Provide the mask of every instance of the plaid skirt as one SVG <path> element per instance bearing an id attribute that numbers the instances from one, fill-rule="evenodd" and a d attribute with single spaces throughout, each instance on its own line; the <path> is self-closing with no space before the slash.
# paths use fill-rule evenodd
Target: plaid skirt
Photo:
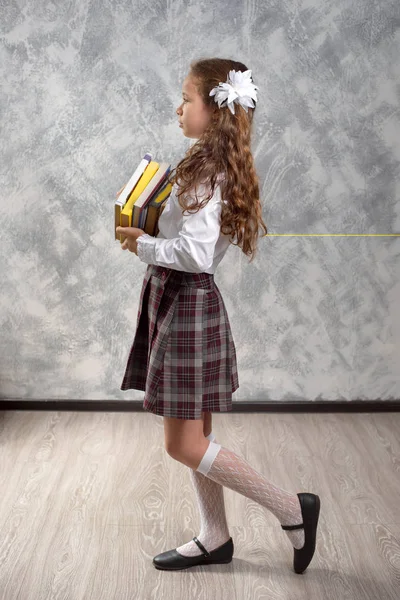
<path id="1" fill-rule="evenodd" d="M 135 389 L 146 391 L 142 408 L 158 415 L 186 419 L 202 419 L 202 412 L 232 411 L 232 394 L 239 386 L 235 346 L 225 305 L 212 274 L 183 272 L 154 265 L 148 265 L 143 282 L 140 296 L 136 330 L 120 390 Z"/>

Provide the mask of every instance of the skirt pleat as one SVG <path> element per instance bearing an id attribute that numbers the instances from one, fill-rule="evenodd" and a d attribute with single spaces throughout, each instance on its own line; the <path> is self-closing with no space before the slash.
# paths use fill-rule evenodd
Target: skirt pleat
<path id="1" fill-rule="evenodd" d="M 143 408 L 157 415 L 186 419 L 202 419 L 202 412 L 219 412 L 232 410 L 232 394 L 239 386 L 236 352 L 228 316 L 223 299 L 212 274 L 183 272 L 148 264 L 143 282 L 139 302 L 136 330 L 120 390 L 137 389 L 145 392 Z"/>

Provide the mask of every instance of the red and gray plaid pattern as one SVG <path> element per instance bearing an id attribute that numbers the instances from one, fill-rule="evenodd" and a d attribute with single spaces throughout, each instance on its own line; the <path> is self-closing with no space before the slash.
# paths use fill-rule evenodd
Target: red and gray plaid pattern
<path id="1" fill-rule="evenodd" d="M 137 389 L 145 391 L 143 408 L 158 415 L 186 419 L 202 419 L 202 411 L 219 412 L 232 410 L 232 394 L 239 386 L 235 346 L 225 305 L 212 274 L 184 272 L 148 264 L 140 296 L 136 330 L 120 390 Z"/>

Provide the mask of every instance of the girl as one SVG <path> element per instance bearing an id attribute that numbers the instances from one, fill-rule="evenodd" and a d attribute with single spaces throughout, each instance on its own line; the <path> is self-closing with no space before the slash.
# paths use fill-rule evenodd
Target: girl
<path id="1" fill-rule="evenodd" d="M 145 390 L 144 409 L 163 416 L 166 450 L 170 456 L 189 467 L 201 514 L 201 532 L 189 542 L 155 556 L 153 562 L 157 569 L 173 570 L 206 564 L 231 562 L 234 548 L 226 520 L 223 491 L 223 485 L 261 504 L 278 519 L 294 548 L 293 567 L 296 573 L 303 573 L 313 557 L 320 506 L 320 497 L 311 493 L 292 493 L 276 487 L 241 457 L 217 443 L 212 431 L 212 413 L 232 410 L 232 393 L 239 387 L 235 347 L 225 305 L 213 276 L 230 243 L 237 245 L 253 260 L 260 226 L 268 233 L 262 218 L 258 181 L 250 148 L 251 129 L 258 89 L 252 82 L 251 73 L 243 63 L 215 58 L 194 62 L 183 84 L 183 102 L 176 110 L 184 135 L 197 140 L 177 166 L 171 194 L 159 219 L 159 232 L 156 238 L 139 229 L 118 227 L 116 231 L 127 236 L 121 249 L 129 249 L 148 265 L 141 290 L 136 331 L 121 388 Z"/>

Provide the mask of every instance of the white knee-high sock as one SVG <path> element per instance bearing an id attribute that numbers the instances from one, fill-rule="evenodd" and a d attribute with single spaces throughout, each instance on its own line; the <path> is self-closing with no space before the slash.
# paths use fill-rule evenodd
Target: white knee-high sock
<path id="1" fill-rule="evenodd" d="M 226 519 L 224 499 L 224 488 L 220 485 L 196 470 L 190 469 L 190 476 L 194 487 L 199 508 L 201 523 L 200 533 L 196 536 L 208 551 L 211 551 L 225 543 L 230 536 Z M 177 548 L 177 551 L 185 556 L 196 556 L 202 553 L 198 546 L 192 540 L 187 543 Z M 215 442 L 215 437 L 212 432 L 206 437 L 211 441 Z"/>
<path id="2" fill-rule="evenodd" d="M 257 502 L 273 513 L 282 525 L 293 525 L 300 524 L 303 522 L 300 502 L 298 496 L 273 485 L 263 475 L 252 468 L 250 464 L 241 457 L 217 443 L 211 441 L 197 469 L 201 473 L 220 485 L 225 486 Z M 304 546 L 304 529 L 285 531 L 293 546 L 298 549 Z"/>

